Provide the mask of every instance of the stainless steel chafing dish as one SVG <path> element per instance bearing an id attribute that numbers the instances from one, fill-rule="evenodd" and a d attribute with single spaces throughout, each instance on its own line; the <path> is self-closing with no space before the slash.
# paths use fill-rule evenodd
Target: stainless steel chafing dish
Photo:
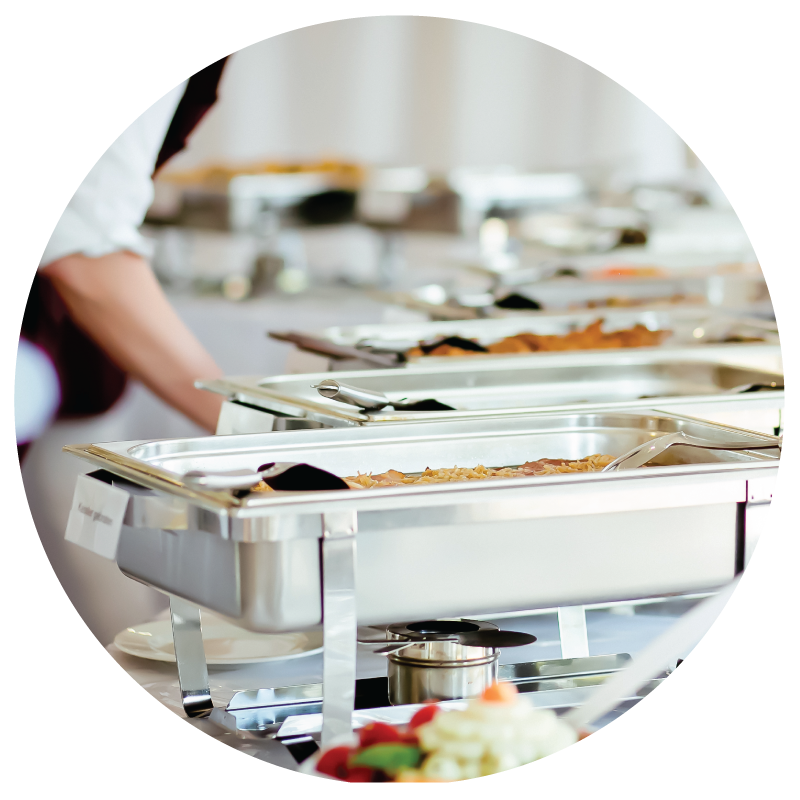
<path id="1" fill-rule="evenodd" d="M 375 368 L 372 364 L 357 357 L 343 358 L 341 353 L 328 353 L 325 345 L 352 348 L 365 354 L 403 353 L 421 341 L 434 341 L 449 335 L 475 340 L 484 345 L 524 332 L 546 335 L 561 335 L 586 326 L 600 318 L 604 320 L 603 330 L 614 331 L 640 324 L 651 330 L 666 329 L 674 333 L 658 347 L 635 348 L 635 352 L 646 353 L 655 358 L 685 359 L 695 358 L 780 369 L 779 340 L 775 323 L 755 318 L 738 317 L 706 309 L 676 308 L 672 309 L 594 309 L 568 313 L 543 312 L 498 319 L 475 319 L 412 323 L 372 324 L 333 327 L 301 334 L 308 340 L 297 353 L 290 356 L 289 371 L 300 372 L 334 369 Z M 518 354 L 478 354 L 463 357 L 471 361 L 502 360 L 518 361 L 523 359 L 562 356 L 566 353 L 541 352 Z M 397 365 L 412 368 L 429 364 L 444 364 L 452 361 L 454 357 L 410 357 Z M 630 349 L 600 351 L 571 351 L 565 355 L 627 353 Z M 763 340 L 759 342 L 725 341 L 738 338 Z M 308 343 L 315 338 L 318 343 L 316 350 Z"/>
<path id="2" fill-rule="evenodd" d="M 731 439 L 731 428 L 675 415 L 543 415 L 378 427 L 71 446 L 64 449 L 147 491 L 132 492 L 117 555 L 118 566 L 131 576 L 209 608 L 252 630 L 294 630 L 320 624 L 318 539 L 322 535 L 324 515 L 358 515 L 359 538 L 359 620 L 364 624 L 551 606 L 567 601 L 592 602 L 712 587 L 721 583 L 734 563 L 735 541 L 730 538 L 736 502 L 744 502 L 747 477 L 773 475 L 778 454 L 686 450 L 674 464 L 679 447 L 668 450 L 669 464 L 625 473 L 596 473 L 342 492 L 269 492 L 236 497 L 232 492 L 192 490 L 180 477 L 187 472 L 250 468 L 265 461 L 305 461 L 340 475 L 390 469 L 416 473 L 431 465 L 520 464 L 534 457 L 578 458 L 598 451 L 618 455 L 655 436 L 679 430 L 714 441 Z M 687 547 L 699 557 L 665 565 L 663 547 Z M 505 561 L 511 551 L 522 570 L 516 582 L 512 563 L 495 572 L 486 565 L 492 560 Z M 735 436 L 761 444 L 779 441 L 774 437 L 733 430 Z M 725 552 L 704 552 L 723 535 Z M 406 580 L 412 573 L 427 591 L 417 592 Z M 666 510 L 662 525 L 649 511 Z M 560 559 L 571 576 L 552 569 Z M 653 525 L 631 524 L 639 514 Z M 709 519 L 702 509 L 714 507 Z"/>
<path id="3" fill-rule="evenodd" d="M 779 439 L 673 415 L 599 414 L 545 415 L 175 440 L 74 445 L 64 449 L 101 469 L 84 479 L 128 496 L 114 559 L 124 573 L 171 596 L 176 653 L 185 707 L 190 714 L 207 713 L 211 705 L 203 658 L 198 607 L 209 609 L 250 630 L 267 632 L 303 629 L 323 623 L 323 741 L 350 729 L 354 694 L 356 626 L 590 603 L 716 589 L 742 570 L 752 543 L 746 519 L 753 504 L 769 502 L 779 460 Z M 647 469 L 427 485 L 357 491 L 236 493 L 195 489 L 182 477 L 188 472 L 251 469 L 264 462 L 304 461 L 340 475 L 393 468 L 412 473 L 433 465 L 512 465 L 543 457 L 579 458 L 599 451 L 616 456 L 652 438 L 679 430 L 710 441 L 745 440 L 764 450 L 730 452 L 672 447 Z M 72 513 L 87 513 L 76 501 Z"/>
<path id="4" fill-rule="evenodd" d="M 770 299 L 763 276 L 741 275 L 709 275 L 639 278 L 585 279 L 566 277 L 531 282 L 522 275 L 517 283 L 511 275 L 504 280 L 505 293 L 513 291 L 540 302 L 546 310 L 564 309 L 594 301 L 618 300 L 668 302 L 676 295 L 685 298 L 685 302 L 698 301 L 712 306 L 735 307 Z"/>
<path id="5" fill-rule="evenodd" d="M 453 407 L 454 411 L 399 411 L 394 409 L 368 410 L 324 397 L 313 387 L 329 374 L 231 377 L 197 384 L 227 397 L 219 422 L 218 433 L 244 433 L 264 431 L 280 427 L 371 425 L 401 422 L 515 415 L 523 411 L 577 411 L 601 404 L 606 410 L 659 408 L 771 433 L 779 426 L 784 397 L 782 374 L 704 361 L 656 361 L 648 354 L 631 351 L 623 353 L 587 355 L 576 354 L 506 361 L 458 359 L 410 370 L 361 370 L 334 373 L 337 381 L 362 390 L 383 392 L 390 400 L 411 402 L 431 397 Z M 736 394 L 743 388 L 764 387 L 771 391 Z"/>

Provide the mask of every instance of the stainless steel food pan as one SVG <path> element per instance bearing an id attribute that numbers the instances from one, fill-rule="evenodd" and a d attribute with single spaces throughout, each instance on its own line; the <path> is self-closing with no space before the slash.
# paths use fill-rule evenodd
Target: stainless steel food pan
<path id="1" fill-rule="evenodd" d="M 434 340 L 441 336 L 455 335 L 476 339 L 479 343 L 487 345 L 500 339 L 523 332 L 531 332 L 543 335 L 562 335 L 586 326 L 600 318 L 604 320 L 603 329 L 607 331 L 619 330 L 640 324 L 651 330 L 671 330 L 672 334 L 662 346 L 695 346 L 718 343 L 726 339 L 738 337 L 761 338 L 767 343 L 778 344 L 777 330 L 774 323 L 763 320 L 738 317 L 706 309 L 677 308 L 673 309 L 590 309 L 568 313 L 541 313 L 510 318 L 412 323 L 374 324 L 332 327 L 312 333 L 339 345 L 360 346 L 373 344 L 391 349 L 406 349 L 422 341 Z"/>
<path id="2" fill-rule="evenodd" d="M 603 309 L 569 313 L 547 312 L 504 318 L 394 324 L 376 324 L 334 327 L 303 333 L 324 343 L 364 350 L 404 352 L 421 341 L 434 341 L 440 337 L 456 335 L 477 340 L 484 345 L 526 331 L 543 334 L 563 334 L 601 318 L 605 320 L 604 330 L 613 330 L 642 324 L 651 329 L 669 329 L 674 333 L 658 347 L 620 350 L 571 351 L 566 353 L 550 352 L 523 354 L 478 354 L 467 357 L 471 362 L 504 360 L 513 363 L 521 360 L 614 355 L 631 352 L 646 353 L 651 357 L 681 360 L 698 358 L 733 364 L 778 370 L 782 369 L 776 323 L 754 318 L 738 317 L 714 310 L 691 308 L 667 309 Z M 362 360 L 331 357 L 319 351 L 310 352 L 299 348 L 291 351 L 287 365 L 288 372 L 314 372 L 326 370 L 373 369 L 374 365 Z M 400 366 L 409 369 L 452 362 L 454 357 L 411 357 Z M 763 339 L 759 343 L 748 339 Z"/>
<path id="3" fill-rule="evenodd" d="M 668 303 L 673 298 L 682 297 L 684 304 L 694 301 L 716 307 L 739 307 L 770 299 L 764 276 L 736 275 L 705 275 L 685 277 L 650 278 L 620 278 L 601 280 L 589 280 L 571 277 L 551 279 L 517 284 L 506 283 L 505 292 L 512 291 L 537 301 L 547 310 L 569 310 L 575 307 L 584 307 L 588 302 L 631 301 L 642 305 L 645 301 Z M 596 313 L 605 309 L 597 308 Z"/>
<path id="4" fill-rule="evenodd" d="M 613 362 L 606 359 L 526 359 L 511 363 L 487 360 L 453 359 L 450 363 L 409 370 L 360 370 L 336 373 L 337 380 L 361 389 L 383 392 L 390 400 L 413 402 L 431 397 L 453 407 L 456 411 L 397 411 L 390 408 L 369 412 L 320 395 L 313 386 L 328 376 L 324 373 L 270 377 L 248 376 L 226 378 L 197 384 L 249 409 L 257 408 L 272 413 L 334 426 L 353 425 L 365 426 L 389 423 L 508 415 L 533 410 L 579 410 L 580 404 L 614 404 L 618 407 L 661 408 L 664 401 L 692 406 L 714 400 L 720 402 L 723 409 L 733 411 L 766 405 L 777 410 L 783 405 L 783 390 L 754 394 L 730 395 L 731 390 L 748 386 L 783 386 L 782 374 L 703 361 L 655 361 L 645 354 L 620 353 Z"/>
<path id="5" fill-rule="evenodd" d="M 747 504 L 755 489 L 766 498 L 778 466 L 779 450 L 731 453 L 673 447 L 665 453 L 661 465 L 618 473 L 575 474 L 355 491 L 253 493 L 241 498 L 227 492 L 193 491 L 180 478 L 186 471 L 252 468 L 267 461 L 304 461 L 342 475 L 393 468 L 412 473 L 440 465 L 512 465 L 543 457 L 576 458 L 599 452 L 618 455 L 651 438 L 678 430 L 718 441 L 733 438 L 778 445 L 775 438 L 664 414 L 522 415 L 510 418 L 272 433 L 257 435 L 68 446 L 66 450 L 113 474 L 131 495 L 116 557 L 120 569 L 132 578 L 221 614 L 237 624 L 255 631 L 297 630 L 320 623 L 320 540 L 326 520 L 351 515 L 357 528 L 357 606 L 360 625 L 617 600 L 712 589 L 725 584 L 744 564 Z"/>

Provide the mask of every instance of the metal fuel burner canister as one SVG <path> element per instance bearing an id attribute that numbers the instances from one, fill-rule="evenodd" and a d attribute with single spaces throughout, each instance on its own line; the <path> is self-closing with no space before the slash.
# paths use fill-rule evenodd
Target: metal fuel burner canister
<path id="1" fill-rule="evenodd" d="M 386 628 L 386 646 L 377 651 L 388 655 L 389 700 L 393 705 L 410 704 L 478 696 L 497 679 L 500 646 L 518 646 L 532 643 L 536 637 L 526 634 L 500 630 L 492 623 L 462 619 L 458 620 L 439 620 L 393 624 Z"/>

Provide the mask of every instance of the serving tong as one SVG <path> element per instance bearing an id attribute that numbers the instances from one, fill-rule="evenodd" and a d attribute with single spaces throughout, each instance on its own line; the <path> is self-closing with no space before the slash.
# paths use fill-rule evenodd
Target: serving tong
<path id="1" fill-rule="evenodd" d="M 738 442 L 734 441 L 714 442 L 689 435 L 682 431 L 663 435 L 639 445 L 619 457 L 603 468 L 600 472 L 634 469 L 644 465 L 674 445 L 680 445 L 705 449 L 731 451 L 746 451 L 781 448 L 782 444 L 782 437 L 778 437 L 776 441 L 760 444 L 756 442 Z"/>
<path id="2" fill-rule="evenodd" d="M 342 383 L 333 379 L 324 379 L 319 383 L 311 386 L 323 397 L 354 406 L 363 410 L 379 410 L 389 406 L 398 411 L 452 411 L 457 409 L 433 399 L 428 399 L 407 403 L 392 400 L 382 393 Z"/>
<path id="3" fill-rule="evenodd" d="M 724 391 L 723 394 L 741 394 L 758 392 L 763 391 L 784 391 L 784 384 L 774 381 L 769 383 L 749 383 L 740 385 Z"/>
<path id="4" fill-rule="evenodd" d="M 256 470 L 243 469 L 217 472 L 189 471 L 182 476 L 184 483 L 191 488 L 203 490 L 250 490 L 262 481 L 277 491 L 312 491 L 349 489 L 347 483 L 341 478 L 329 472 L 305 463 L 285 462 L 271 462 L 262 465 Z"/>
<path id="5" fill-rule="evenodd" d="M 378 352 L 374 350 L 337 344 L 324 339 L 297 332 L 284 332 L 270 331 L 267 336 L 277 340 L 292 343 L 309 352 L 338 359 L 358 359 L 379 367 L 390 368 L 402 366 L 405 360 L 403 353 L 387 351 Z"/>

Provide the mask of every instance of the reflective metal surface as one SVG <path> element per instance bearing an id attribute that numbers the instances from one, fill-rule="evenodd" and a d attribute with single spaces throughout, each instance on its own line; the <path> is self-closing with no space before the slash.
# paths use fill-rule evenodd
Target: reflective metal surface
<path id="1" fill-rule="evenodd" d="M 323 515 L 322 563 L 323 642 L 323 712 L 322 745 L 327 747 L 332 740 L 352 733 L 352 716 L 355 701 L 357 616 L 355 587 L 356 541 L 357 522 L 355 513 L 341 512 Z"/>
<path id="2" fill-rule="evenodd" d="M 499 651 L 483 658 L 462 662 L 425 663 L 418 660 L 406 660 L 400 656 L 389 656 L 388 672 L 389 684 L 389 700 L 392 705 L 401 705 L 479 696 L 489 686 L 497 680 L 497 672 Z"/>
<path id="3" fill-rule="evenodd" d="M 773 438 L 672 415 L 603 414 L 533 415 L 495 419 L 259 434 L 255 435 L 74 446 L 68 450 L 138 485 L 131 490 L 129 521 L 155 519 L 151 506 L 163 498 L 169 509 L 170 529 L 123 525 L 116 561 L 123 572 L 153 587 L 219 613 L 241 627 L 264 632 L 305 629 L 322 622 L 319 542 L 325 514 L 354 511 L 358 517 L 357 610 L 359 624 L 385 624 L 401 619 L 434 619 L 713 590 L 733 578 L 745 539 L 738 507 L 746 501 L 748 481 L 773 482 L 778 464 L 777 451 L 730 453 L 677 447 L 662 454 L 657 466 L 617 473 L 573 474 L 337 492 L 268 492 L 238 497 L 231 493 L 191 490 L 180 482 L 182 471 L 254 468 L 268 461 L 306 461 L 340 475 L 393 468 L 413 473 L 435 464 L 515 465 L 536 458 L 579 458 L 598 451 L 617 455 L 658 436 L 679 430 L 719 442 L 736 435 L 760 444 L 778 442 Z M 139 514 L 135 507 L 146 498 L 149 513 Z"/>
<path id="4" fill-rule="evenodd" d="M 204 716 L 210 713 L 213 707 L 211 698 L 201 630 L 200 611 L 198 607 L 177 597 L 170 597 L 170 609 L 175 653 L 184 710 L 189 717 Z"/>
<path id="5" fill-rule="evenodd" d="M 292 718 L 286 729 L 281 731 L 281 736 L 292 735 L 293 728 L 302 733 L 297 717 L 307 717 L 310 730 L 318 732 L 322 706 L 322 684 L 307 684 L 295 686 L 237 692 L 224 710 L 220 708 L 214 710 L 212 719 L 232 731 L 257 731 L 275 735 L 283 723 Z M 585 693 L 606 680 L 608 676 L 626 668 L 631 662 L 631 656 L 625 653 L 572 659 L 542 661 L 500 665 L 497 670 L 498 679 L 513 682 L 522 693 L 536 693 L 530 700 L 541 707 L 548 707 L 557 697 L 579 699 L 584 695 L 574 694 L 575 690 Z M 417 705 L 390 707 L 388 678 L 371 678 L 356 680 L 356 710 L 353 715 L 354 725 L 359 726 L 388 717 L 402 723 L 407 722 L 417 709 Z M 556 707 L 564 707 L 570 704 L 556 700 Z M 458 707 L 459 701 L 454 701 L 451 706 Z"/>
<path id="6" fill-rule="evenodd" d="M 351 394 L 362 395 L 367 406 L 375 396 L 385 396 L 390 401 L 412 402 L 432 398 L 455 409 L 451 411 L 412 411 L 381 408 L 366 411 L 355 402 L 341 402 L 322 395 L 313 387 L 330 381 L 326 373 L 270 377 L 252 376 L 231 377 L 198 384 L 235 402 L 332 426 L 356 425 L 369 426 L 378 424 L 417 421 L 431 421 L 516 414 L 531 410 L 570 411 L 584 404 L 610 404 L 628 408 L 660 407 L 666 401 L 670 404 L 719 403 L 719 408 L 733 410 L 768 406 L 778 409 L 783 405 L 783 389 L 755 394 L 730 395 L 730 390 L 753 384 L 783 384 L 783 375 L 769 371 L 696 360 L 659 360 L 629 351 L 612 364 L 598 358 L 597 363 L 545 358 L 524 358 L 512 364 L 463 358 L 410 370 L 368 370 L 337 373 L 337 381 L 353 387 Z"/>
<path id="7" fill-rule="evenodd" d="M 316 389 L 320 396 L 363 409 L 380 409 L 390 404 L 390 400 L 382 392 L 365 390 L 361 388 L 352 386 L 330 379 L 323 379 L 317 384 L 312 385 L 311 389 Z"/>
<path id="8" fill-rule="evenodd" d="M 751 441 L 744 440 L 717 442 L 711 442 L 686 435 L 682 430 L 656 438 L 651 442 L 647 442 L 637 446 L 630 451 L 618 457 L 612 462 L 603 468 L 602 472 L 639 468 L 654 460 L 670 447 L 681 446 L 723 451 L 756 450 L 760 448 Z M 765 443 L 764 447 L 768 449 L 773 447 L 774 443 Z M 777 439 L 782 445 L 782 436 Z"/>
<path id="9" fill-rule="evenodd" d="M 464 646 L 457 641 L 446 641 L 447 632 L 483 632 L 489 630 L 497 630 L 497 626 L 491 623 L 463 619 L 443 622 L 432 621 L 427 624 L 395 624 L 388 627 L 386 633 L 388 641 L 411 643 L 400 651 L 388 654 L 389 702 L 394 705 L 477 696 L 497 679 L 497 668 L 500 651 L 493 647 Z"/>
<path id="10" fill-rule="evenodd" d="M 584 606 L 564 606 L 558 608 L 558 618 L 562 655 L 563 659 L 585 658 L 589 656 L 588 633 Z"/>
<path id="11" fill-rule="evenodd" d="M 763 320 L 740 317 L 709 309 L 685 307 L 670 309 L 587 309 L 582 311 L 526 314 L 500 319 L 466 320 L 412 323 L 378 324 L 332 327 L 313 333 L 317 337 L 345 346 L 371 345 L 387 349 L 408 349 L 420 342 L 453 335 L 476 339 L 484 345 L 521 332 L 531 332 L 543 335 L 562 335 L 600 319 L 605 320 L 603 329 L 607 331 L 616 330 L 640 324 L 651 330 L 670 330 L 674 333 L 661 347 L 706 345 L 719 342 L 730 337 L 757 337 L 774 344 L 778 343 L 776 323 Z M 436 362 L 448 361 L 448 357 L 439 357 Z M 431 357 L 418 358 L 423 363 Z"/>

